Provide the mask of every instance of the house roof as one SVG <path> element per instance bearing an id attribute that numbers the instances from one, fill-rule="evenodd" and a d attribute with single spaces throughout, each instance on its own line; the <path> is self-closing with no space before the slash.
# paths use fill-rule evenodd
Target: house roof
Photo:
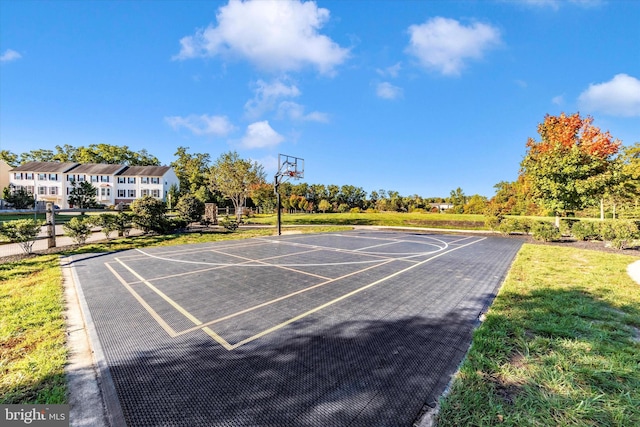
<path id="1" fill-rule="evenodd" d="M 125 165 L 113 164 L 107 164 L 85 163 L 86 164 L 81 164 L 72 170 L 73 173 L 79 173 L 91 175 L 108 175 L 115 174 L 126 167 Z"/>
<path id="2" fill-rule="evenodd" d="M 12 169 L 12 172 L 19 172 L 26 171 L 24 172 L 45 173 L 62 173 L 67 172 L 80 164 L 76 163 L 70 162 L 39 162 L 31 161 L 33 162 L 28 162 L 17 167 Z"/>
<path id="3" fill-rule="evenodd" d="M 171 168 L 168 166 L 130 166 L 125 169 L 117 173 L 116 175 L 121 176 L 148 176 L 159 177 L 163 176 Z"/>

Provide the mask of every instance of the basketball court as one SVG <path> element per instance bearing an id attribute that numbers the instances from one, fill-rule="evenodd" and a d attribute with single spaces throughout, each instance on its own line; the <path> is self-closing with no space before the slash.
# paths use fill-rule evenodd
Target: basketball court
<path id="1" fill-rule="evenodd" d="M 182 246 L 145 248 L 116 253 L 73 256 L 74 281 L 84 299 L 87 319 L 96 332 L 92 341 L 104 370 L 106 393 L 117 397 L 110 410 L 130 426 L 411 426 L 427 408 L 434 405 L 466 352 L 479 315 L 488 308 L 521 244 L 518 240 L 490 237 L 382 231 L 354 231 L 338 233 L 290 235 Z"/>

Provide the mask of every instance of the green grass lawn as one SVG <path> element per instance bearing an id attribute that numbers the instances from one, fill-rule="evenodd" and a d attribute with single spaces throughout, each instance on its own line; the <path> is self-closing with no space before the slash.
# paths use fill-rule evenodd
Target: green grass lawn
<path id="1" fill-rule="evenodd" d="M 501 424 L 515 426 L 640 426 L 640 286 L 631 280 L 626 271 L 627 265 L 637 259 L 629 256 L 551 246 L 523 245 L 499 294 L 486 316 L 486 320 L 475 333 L 472 347 L 447 397 L 442 403 L 438 426 L 485 426 Z"/>
<path id="2" fill-rule="evenodd" d="M 453 228 L 473 230 L 489 229 L 484 225 L 484 215 L 431 213 L 410 213 L 388 212 L 364 213 L 317 213 L 311 214 L 303 213 L 282 215 L 282 224 L 286 225 L 321 224 L 352 225 L 395 226 L 405 226 L 435 228 Z M 276 214 L 271 215 L 257 215 L 247 219 L 248 223 L 259 224 L 276 224 Z"/>

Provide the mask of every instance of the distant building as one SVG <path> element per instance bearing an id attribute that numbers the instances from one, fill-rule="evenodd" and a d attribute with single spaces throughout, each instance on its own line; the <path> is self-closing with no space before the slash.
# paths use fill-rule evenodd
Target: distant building
<path id="1" fill-rule="evenodd" d="M 174 184 L 179 185 L 179 181 L 173 169 L 167 166 L 134 166 L 103 164 L 90 164 L 51 162 L 28 162 L 13 169 L 8 173 L 9 185 L 14 189 L 23 188 L 35 196 L 38 201 L 51 202 L 62 208 L 70 208 L 68 197 L 73 187 L 73 182 L 90 182 L 96 189 L 96 198 L 97 202 L 106 206 L 120 203 L 127 204 L 146 195 L 165 201 L 170 187 Z"/>
<path id="2" fill-rule="evenodd" d="M 10 181 L 9 180 L 9 171 L 11 170 L 11 166 L 8 165 L 4 160 L 0 160 L 0 191 L 2 191 L 5 187 L 9 186 Z M 0 194 L 0 199 L 1 197 L 1 192 Z"/>

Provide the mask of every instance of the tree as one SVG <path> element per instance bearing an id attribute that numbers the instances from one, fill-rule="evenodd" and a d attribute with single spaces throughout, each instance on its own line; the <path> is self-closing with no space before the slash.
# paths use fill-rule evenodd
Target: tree
<path id="1" fill-rule="evenodd" d="M 150 196 L 143 196 L 143 197 L 135 200 L 131 203 L 130 207 L 134 215 L 133 218 L 133 223 L 146 233 L 153 231 L 161 234 L 166 228 L 166 216 L 165 218 L 166 206 L 162 201 Z"/>
<path id="2" fill-rule="evenodd" d="M 64 230 L 66 235 L 70 237 L 79 245 L 83 245 L 91 234 L 92 233 L 91 229 L 93 225 L 93 218 L 86 216 L 78 216 L 80 217 L 75 217 L 63 225 Z"/>
<path id="3" fill-rule="evenodd" d="M 117 216 L 111 213 L 103 213 L 98 216 L 95 220 L 95 225 L 99 226 L 107 239 L 109 240 L 111 233 L 118 230 L 118 227 L 116 223 Z"/>
<path id="4" fill-rule="evenodd" d="M 475 194 L 469 198 L 467 202 L 464 206 L 464 213 L 469 214 L 482 214 L 485 212 L 487 205 L 487 198 L 481 195 Z"/>
<path id="5" fill-rule="evenodd" d="M 240 158 L 237 152 L 226 152 L 220 156 L 210 169 L 210 190 L 219 192 L 232 201 L 237 216 L 241 216 L 241 208 L 245 206 L 245 202 L 253 185 L 263 182 L 265 182 L 265 174 L 262 167 L 257 162 L 253 162 Z"/>
<path id="6" fill-rule="evenodd" d="M 8 221 L 0 223 L 0 235 L 5 237 L 12 243 L 18 243 L 25 253 L 29 254 L 32 253 L 32 248 L 36 238 L 41 229 L 41 223 L 33 219 L 24 219 L 18 220 Z"/>
<path id="7" fill-rule="evenodd" d="M 0 160 L 4 160 L 9 166 L 14 167 L 19 166 L 18 155 L 8 150 L 0 150 Z"/>
<path id="8" fill-rule="evenodd" d="M 81 209 L 88 209 L 97 207 L 101 205 L 96 200 L 97 189 L 88 181 L 83 181 L 78 184 L 76 181 L 73 181 L 68 200 L 69 205 Z"/>
<path id="9" fill-rule="evenodd" d="M 538 130 L 541 140 L 536 141 L 529 137 L 527 144 L 528 151 L 521 164 L 521 173 L 531 185 L 531 193 L 535 200 L 555 215 L 559 223 L 558 215 L 569 211 L 578 210 L 595 203 L 604 196 L 606 189 L 612 182 L 613 155 L 617 153 L 620 143 L 609 134 L 592 125 L 592 117 L 581 118 L 578 113 L 567 117 L 563 112 L 560 116 L 545 116 L 543 123 L 539 124 Z"/>
<path id="10" fill-rule="evenodd" d="M 198 153 L 190 154 L 186 151 L 190 148 L 180 146 L 175 153 L 176 160 L 170 164 L 179 180 L 180 184 L 180 189 L 182 194 L 198 192 L 201 188 L 208 189 L 208 175 L 210 164 L 210 155 L 205 153 Z M 203 195 L 208 196 L 208 194 L 201 190 Z M 210 201 L 207 199 L 201 201 L 205 202 Z"/>
<path id="11" fill-rule="evenodd" d="M 189 194 L 184 194 L 179 200 L 176 206 L 176 208 L 179 213 L 180 218 L 187 222 L 187 224 L 195 222 L 200 221 L 205 211 L 205 203 L 193 195 Z"/>
<path id="12" fill-rule="evenodd" d="M 35 199 L 33 195 L 29 193 L 26 189 L 22 188 L 14 189 L 13 191 L 8 187 L 3 188 L 3 197 L 5 201 L 9 204 L 15 209 L 33 209 L 35 205 Z"/>
<path id="13" fill-rule="evenodd" d="M 137 152 L 130 150 L 128 146 L 119 146 L 107 144 L 91 144 L 87 146 L 74 147 L 70 145 L 66 144 L 64 146 L 55 146 L 55 151 L 46 149 L 38 149 L 20 154 L 20 163 L 25 163 L 30 161 L 49 162 L 66 162 L 89 163 L 121 164 L 132 166 L 137 166 L 160 165 L 159 161 L 156 157 L 151 155 L 144 149 Z"/>
<path id="14" fill-rule="evenodd" d="M 464 206 L 467 202 L 467 198 L 462 189 L 459 187 L 450 192 L 450 196 L 448 202 L 453 205 L 452 211 L 455 213 L 464 213 Z"/>
<path id="15" fill-rule="evenodd" d="M 325 213 L 326 211 L 331 209 L 331 205 L 327 200 L 323 199 L 319 202 L 318 209 Z"/>
<path id="16" fill-rule="evenodd" d="M 249 196 L 252 200 L 255 205 L 260 207 L 264 212 L 273 212 L 275 208 L 276 202 L 276 197 L 273 185 L 263 182 L 261 183 L 253 184 L 250 188 Z"/>

